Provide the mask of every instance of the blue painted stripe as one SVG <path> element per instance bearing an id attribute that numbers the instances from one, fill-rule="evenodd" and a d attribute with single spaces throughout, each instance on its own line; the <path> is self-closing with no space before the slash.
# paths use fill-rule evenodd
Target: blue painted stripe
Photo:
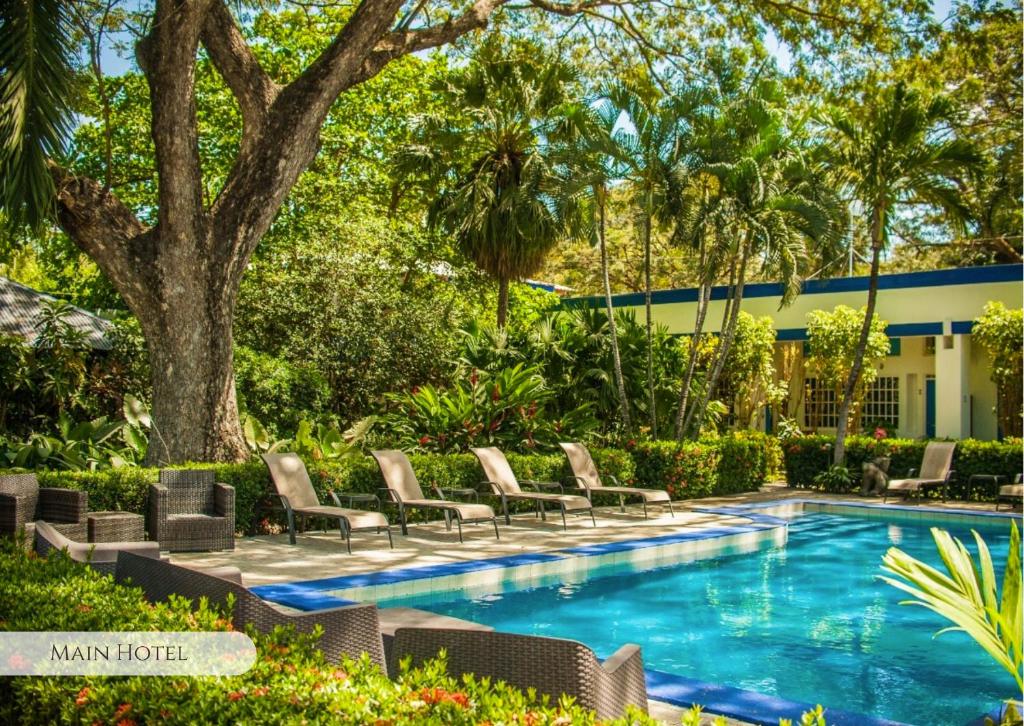
<path id="1" fill-rule="evenodd" d="M 263 599 L 304 611 L 314 611 L 331 609 L 347 605 L 359 604 L 353 601 L 326 594 L 314 588 L 302 587 L 303 583 L 289 583 L 285 584 L 258 586 L 250 589 Z"/>
<path id="2" fill-rule="evenodd" d="M 814 704 L 798 702 L 723 685 L 709 683 L 654 670 L 645 670 L 648 697 L 686 708 L 698 703 L 707 712 L 725 716 L 761 726 L 777 726 L 780 718 L 787 718 L 798 724 L 803 713 L 814 708 Z M 826 720 L 830 726 L 904 726 L 900 722 L 829 708 L 825 708 Z"/>
<path id="3" fill-rule="evenodd" d="M 972 284 L 984 284 L 1004 282 L 1022 282 L 1024 278 L 1024 264 L 1011 264 L 880 275 L 878 281 L 878 290 L 925 288 L 929 287 Z M 804 281 L 802 295 L 868 291 L 869 276 Z M 652 304 L 662 304 L 696 302 L 698 296 L 696 287 L 652 291 Z M 754 283 L 744 286 L 744 297 L 750 298 L 767 297 L 782 297 L 784 287 L 779 283 Z M 613 307 L 639 306 L 644 304 L 644 293 L 627 293 L 613 296 Z M 564 305 L 586 307 L 604 305 L 604 299 L 600 296 L 566 298 Z M 712 288 L 711 300 L 722 300 L 728 297 L 728 286 L 717 286 Z"/>
<path id="4" fill-rule="evenodd" d="M 943 322 L 922 322 L 920 323 L 910 323 L 888 324 L 885 330 L 886 335 L 893 338 L 943 335 Z M 807 328 L 784 328 L 776 331 L 776 341 L 800 341 L 808 339 Z M 970 334 L 973 326 L 973 321 L 952 321 L 952 334 Z"/>

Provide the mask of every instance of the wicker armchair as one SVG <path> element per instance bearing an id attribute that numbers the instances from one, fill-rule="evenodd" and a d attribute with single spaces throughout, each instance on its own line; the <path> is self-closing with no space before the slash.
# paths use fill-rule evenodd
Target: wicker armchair
<path id="1" fill-rule="evenodd" d="M 177 551 L 200 551 L 234 549 L 235 509 L 235 488 L 215 482 L 215 473 L 210 470 L 161 470 L 158 483 L 149 487 L 149 538 L 158 541 L 162 550 Z"/>
<path id="2" fill-rule="evenodd" d="M 398 628 L 395 633 L 390 656 L 392 666 L 406 656 L 411 656 L 413 667 L 435 657 L 441 649 L 446 649 L 448 672 L 457 678 L 465 673 L 500 680 L 524 690 L 531 687 L 555 700 L 563 693 L 574 697 L 581 706 L 594 710 L 601 719 L 621 717 L 629 704 L 647 713 L 647 695 L 640 646 L 627 644 L 602 663 L 589 648 L 578 642 L 563 639 L 464 629 Z"/>
<path id="3" fill-rule="evenodd" d="M 147 599 L 153 602 L 166 600 L 173 593 L 196 601 L 205 596 L 211 604 L 223 606 L 229 595 L 234 595 L 232 622 L 238 630 L 251 623 L 259 632 L 270 632 L 277 626 L 294 625 L 297 631 L 309 633 L 319 624 L 324 631 L 317 645 L 329 660 L 336 663 L 343 654 L 358 659 L 365 651 L 382 670 L 385 664 L 382 637 L 380 632 L 376 606 L 372 604 L 358 604 L 294 615 L 279 611 L 242 586 L 239 571 L 227 572 L 225 567 L 215 572 L 189 569 L 163 560 L 156 561 L 123 551 L 118 557 L 115 579 L 121 583 L 141 587 Z"/>
<path id="4" fill-rule="evenodd" d="M 65 536 L 52 525 L 46 522 L 35 522 L 34 551 L 44 558 L 52 551 L 65 550 L 74 561 L 85 563 L 103 574 L 114 574 L 119 553 L 125 551 L 132 552 L 141 557 L 158 560 L 160 556 L 158 543 L 149 541 L 102 543 L 96 544 L 74 541 Z"/>
<path id="5" fill-rule="evenodd" d="M 57 531 L 71 539 L 84 542 L 87 538 L 86 512 L 88 507 L 87 493 L 81 491 L 55 488 L 40 488 L 36 476 L 30 473 L 0 475 L 0 535 L 13 535 L 24 527 L 31 540 L 35 520 L 42 520 L 52 524 Z"/>

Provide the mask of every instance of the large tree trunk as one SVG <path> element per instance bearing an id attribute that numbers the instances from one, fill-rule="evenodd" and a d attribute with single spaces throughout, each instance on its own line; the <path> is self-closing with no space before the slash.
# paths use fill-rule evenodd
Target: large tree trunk
<path id="1" fill-rule="evenodd" d="M 147 454 L 147 464 L 156 466 L 185 461 L 228 461 L 244 459 L 248 453 L 239 422 L 233 373 L 232 326 L 233 305 L 222 300 L 219 289 L 194 290 L 195 298 L 182 299 L 185 278 L 170 282 L 166 306 L 145 313 L 149 355 L 152 372 L 154 425 Z M 203 270 L 196 269 L 196 279 L 204 279 Z"/>
<path id="2" fill-rule="evenodd" d="M 149 85 L 158 190 L 157 223 L 149 229 L 104 186 L 50 164 L 57 192 L 58 221 L 74 242 L 99 265 L 140 321 L 149 349 L 153 374 L 153 432 L 147 462 L 163 464 L 208 460 L 237 460 L 247 455 L 239 423 L 232 372 L 232 319 L 238 286 L 252 254 L 296 180 L 317 154 L 319 131 L 336 99 L 345 91 L 373 77 L 395 58 L 444 44 L 486 25 L 490 14 L 506 0 L 476 0 L 460 15 L 449 17 L 443 23 L 414 30 L 392 29 L 403 0 L 363 0 L 326 49 L 286 86 L 279 86 L 262 68 L 224 0 L 157 0 L 150 32 L 137 44 L 137 59 Z M 195 68 L 200 44 L 236 100 L 244 123 L 239 153 L 218 194 L 207 207 L 204 200 L 195 97 Z"/>
<path id="3" fill-rule="evenodd" d="M 872 255 L 867 302 L 865 315 L 850 371 L 842 392 L 837 421 L 836 438 L 833 455 L 833 465 L 842 465 L 845 459 L 845 439 L 847 435 L 849 414 L 855 391 L 861 375 L 865 353 L 876 306 L 879 269 L 883 238 L 885 210 L 877 204 L 872 211 L 871 223 Z"/>
<path id="4" fill-rule="evenodd" d="M 599 189 L 597 194 L 599 211 L 599 226 L 598 230 L 601 259 L 602 276 L 607 314 L 609 323 L 609 332 L 613 363 L 613 373 L 619 398 L 622 422 L 624 429 L 628 434 L 632 429 L 629 402 L 626 392 L 617 335 L 617 329 L 612 298 L 609 271 L 609 264 L 605 233 L 606 229 L 604 189 Z"/>

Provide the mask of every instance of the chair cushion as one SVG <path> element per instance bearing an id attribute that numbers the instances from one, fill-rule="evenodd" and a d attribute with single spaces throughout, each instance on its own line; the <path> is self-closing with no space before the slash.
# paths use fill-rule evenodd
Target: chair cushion
<path id="1" fill-rule="evenodd" d="M 490 505 L 454 502 L 446 500 L 442 500 L 418 499 L 403 502 L 407 505 L 415 507 L 427 507 L 440 509 L 457 510 L 463 519 L 489 519 L 494 518 L 495 514 L 493 509 Z"/>
<path id="2" fill-rule="evenodd" d="M 379 527 L 388 527 L 388 521 L 383 514 L 373 511 L 359 510 L 320 505 L 321 506 L 304 507 L 300 509 L 296 508 L 294 511 L 299 514 L 310 516 L 320 516 L 330 518 L 342 518 L 347 520 L 350 530 Z"/>
<path id="3" fill-rule="evenodd" d="M 1002 485 L 999 490 L 999 497 L 1024 497 L 1024 485 L 1019 484 Z"/>

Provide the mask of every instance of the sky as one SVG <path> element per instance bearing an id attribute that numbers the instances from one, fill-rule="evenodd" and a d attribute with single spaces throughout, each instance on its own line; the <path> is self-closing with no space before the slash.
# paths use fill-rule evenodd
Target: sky
<path id="1" fill-rule="evenodd" d="M 103 74 L 115 76 L 131 70 L 136 70 L 134 59 L 130 57 L 130 53 L 119 54 L 109 43 L 102 54 Z M 787 48 L 777 40 L 773 34 L 769 33 L 766 43 L 767 47 L 775 56 L 781 69 L 785 71 L 789 68 L 791 56 Z M 948 17 L 952 0 L 932 0 L 932 14 L 938 20 L 943 20 Z M 129 0 L 128 5 L 136 7 L 144 7 L 150 4 L 142 0 Z M 124 42 L 128 40 L 127 34 L 123 37 L 114 39 Z"/>

